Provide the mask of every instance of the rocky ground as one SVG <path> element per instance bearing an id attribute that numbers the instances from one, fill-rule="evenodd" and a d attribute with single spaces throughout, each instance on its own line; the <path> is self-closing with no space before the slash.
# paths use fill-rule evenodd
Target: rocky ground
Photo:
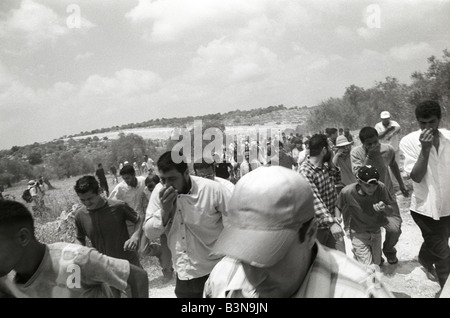
<path id="1" fill-rule="evenodd" d="M 402 228 L 402 234 L 397 245 L 399 263 L 390 266 L 387 262 L 381 267 L 382 279 L 396 297 L 403 298 L 434 298 L 441 288 L 436 281 L 432 281 L 428 279 L 422 267 L 418 262 L 417 258 L 420 247 L 423 241 L 420 230 L 413 220 L 409 212 L 410 199 L 399 195 L 397 197 L 403 221 Z"/>

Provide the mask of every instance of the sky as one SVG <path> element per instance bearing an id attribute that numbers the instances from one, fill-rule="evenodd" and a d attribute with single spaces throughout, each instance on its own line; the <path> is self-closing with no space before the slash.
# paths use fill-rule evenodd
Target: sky
<path id="1" fill-rule="evenodd" d="M 413 71 L 427 71 L 427 58 L 433 55 L 440 58 L 444 49 L 450 49 L 450 0 L 371 0 L 138 0 L 130 1 L 93 0 L 0 0 L 0 149 L 48 141 L 80 132 L 160 118 L 184 117 L 258 108 L 282 104 L 287 107 L 315 106 L 332 97 L 342 97 L 347 87 L 353 84 L 368 89 L 390 75 L 409 85 Z"/>

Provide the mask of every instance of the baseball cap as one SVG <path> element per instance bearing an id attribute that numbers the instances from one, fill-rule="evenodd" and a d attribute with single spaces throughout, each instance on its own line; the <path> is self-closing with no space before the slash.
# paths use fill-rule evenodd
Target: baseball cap
<path id="1" fill-rule="evenodd" d="M 341 147 L 346 146 L 351 144 L 353 143 L 348 141 L 348 140 L 345 136 L 341 135 L 337 137 L 336 142 L 336 147 Z"/>
<path id="2" fill-rule="evenodd" d="M 382 111 L 380 115 L 381 120 L 382 119 L 385 119 L 390 118 L 390 113 L 387 111 Z"/>
<path id="3" fill-rule="evenodd" d="M 230 200 L 226 225 L 215 244 L 212 253 L 216 255 L 226 255 L 257 267 L 270 267 L 280 261 L 285 255 L 292 244 L 298 237 L 298 231 L 304 223 L 315 217 L 313 199 L 313 194 L 310 183 L 300 174 L 290 169 L 280 166 L 262 166 L 245 175 L 237 182 L 232 196 Z"/>
<path id="4" fill-rule="evenodd" d="M 359 180 L 365 183 L 374 184 L 378 184 L 378 181 L 380 177 L 378 170 L 374 167 L 369 165 L 364 165 L 366 166 L 363 166 L 358 170 L 357 177 Z"/>

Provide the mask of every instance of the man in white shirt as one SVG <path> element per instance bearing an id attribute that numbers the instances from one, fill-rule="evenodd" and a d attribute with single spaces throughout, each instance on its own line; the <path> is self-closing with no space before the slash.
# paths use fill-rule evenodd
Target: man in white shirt
<path id="1" fill-rule="evenodd" d="M 391 119 L 391 114 L 387 111 L 382 111 L 380 114 L 381 121 L 377 123 L 374 127 L 378 131 L 379 139 L 380 143 L 389 144 L 394 148 L 395 152 L 395 158 L 396 162 L 400 165 L 400 153 L 399 146 L 400 136 L 400 132 L 401 126 L 395 121 Z M 395 189 L 398 190 L 399 185 L 392 171 L 389 170 L 393 184 Z"/>
<path id="2" fill-rule="evenodd" d="M 133 210 L 137 212 L 140 218 L 145 219 L 146 202 L 147 202 L 145 194 L 145 176 L 136 176 L 136 172 L 132 165 L 125 165 L 119 172 L 123 180 L 119 183 L 118 183 L 110 194 L 108 199 L 119 200 L 126 202 Z M 141 226 L 141 224 L 136 225 L 136 224 L 127 221 L 128 229 L 130 236 L 135 232 L 137 226 Z M 139 237 L 141 237 L 141 228 L 139 232 Z"/>
<path id="3" fill-rule="evenodd" d="M 440 286 L 443 287 L 450 273 L 450 250 L 448 242 L 450 235 L 450 170 L 448 166 L 450 162 L 450 131 L 446 129 L 438 129 L 441 117 L 441 107 L 437 102 L 428 100 L 418 104 L 415 110 L 415 115 L 421 129 L 404 136 L 400 143 L 400 148 L 405 157 L 404 169 L 413 181 L 413 191 L 410 208 L 412 217 L 420 229 L 424 240 L 418 255 L 419 263 L 426 269 L 428 277 L 437 276 Z"/>
<path id="4" fill-rule="evenodd" d="M 201 177 L 209 179 L 217 182 L 226 188 L 230 193 L 230 195 L 233 193 L 235 185 L 233 183 L 226 179 L 222 178 L 216 176 L 215 167 L 214 161 L 210 163 L 208 163 L 204 160 L 201 161 L 203 162 L 196 162 L 193 166 L 195 175 Z"/>
<path id="5" fill-rule="evenodd" d="M 212 249 L 223 228 L 223 219 L 226 215 L 228 202 L 231 196 L 227 190 L 217 182 L 208 179 L 190 175 L 185 158 L 177 152 L 167 151 L 156 161 L 160 177 L 160 183 L 156 185 L 151 195 L 146 214 L 146 220 L 144 226 L 145 235 L 151 240 L 157 238 L 163 233 L 167 234 L 168 245 L 172 255 L 173 266 L 176 272 L 176 280 L 175 293 L 178 298 L 201 298 L 203 294 L 203 287 L 212 269 L 221 257 L 211 255 Z"/>
<path id="6" fill-rule="evenodd" d="M 400 132 L 401 126 L 395 121 L 391 119 L 391 114 L 387 111 L 383 111 L 380 115 L 381 121 L 376 124 L 374 128 L 376 129 L 379 135 L 379 139 L 381 143 L 390 144 L 398 154 L 399 150 Z M 400 158 L 396 158 L 397 162 Z"/>

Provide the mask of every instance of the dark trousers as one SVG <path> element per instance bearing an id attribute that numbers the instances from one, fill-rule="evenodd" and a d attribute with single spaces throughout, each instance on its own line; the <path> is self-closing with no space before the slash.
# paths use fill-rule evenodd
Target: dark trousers
<path id="1" fill-rule="evenodd" d="M 386 217 L 389 223 L 384 226 L 385 230 L 385 239 L 383 245 L 383 252 L 388 259 L 395 259 L 397 251 L 396 252 L 395 246 L 398 242 L 401 234 L 401 229 L 402 219 L 400 213 L 399 208 L 397 203 L 392 205 L 393 209 L 392 215 Z"/>
<path id="2" fill-rule="evenodd" d="M 440 218 L 440 220 L 435 220 L 430 217 L 419 214 L 415 212 L 411 211 L 412 217 L 420 229 L 424 240 L 419 252 L 419 258 L 426 264 L 434 264 L 439 281 L 440 286 L 443 287 L 450 273 L 450 250 L 448 242 L 450 234 L 450 216 Z"/>
<path id="3" fill-rule="evenodd" d="M 180 280 L 177 275 L 176 279 L 175 294 L 177 298 L 203 298 L 203 291 L 205 283 L 209 276 L 210 275 L 205 276 L 188 280 Z"/>

